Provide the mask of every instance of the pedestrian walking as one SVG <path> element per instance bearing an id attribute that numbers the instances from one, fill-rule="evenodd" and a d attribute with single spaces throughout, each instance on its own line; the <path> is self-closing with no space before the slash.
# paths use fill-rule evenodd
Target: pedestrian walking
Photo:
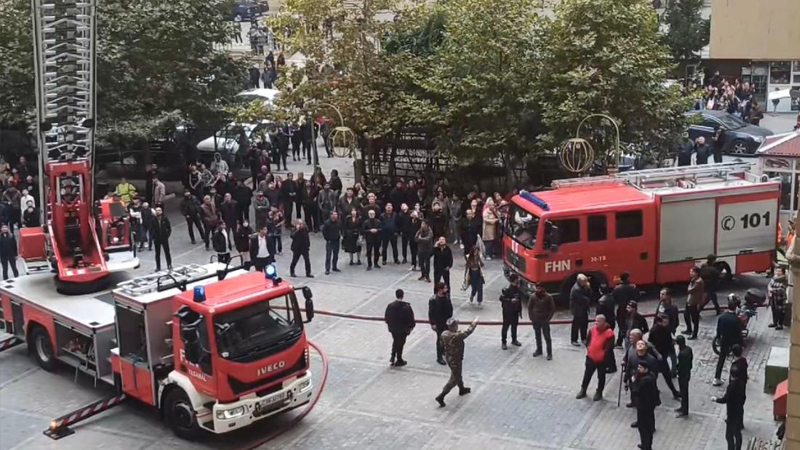
<path id="1" fill-rule="evenodd" d="M 390 361 L 390 365 L 397 367 L 405 366 L 407 363 L 403 358 L 403 349 L 407 338 L 415 326 L 415 318 L 413 310 L 410 304 L 404 300 L 404 291 L 401 289 L 396 289 L 396 299 L 387 306 L 385 313 L 385 321 L 393 340 Z"/>
<path id="2" fill-rule="evenodd" d="M 336 272 L 341 272 L 337 267 L 340 247 L 340 241 L 342 233 L 342 228 L 338 216 L 338 212 L 332 211 L 329 218 L 324 224 L 322 228 L 322 233 L 326 243 L 325 270 L 325 274 L 329 275 L 331 271 Z"/>
<path id="3" fill-rule="evenodd" d="M 16 261 L 18 254 L 17 242 L 14 235 L 11 232 L 8 224 L 4 223 L 0 227 L 0 263 L 2 266 L 3 280 L 8 280 L 8 269 L 10 265 L 13 274 L 13 278 L 19 277 Z"/>
<path id="4" fill-rule="evenodd" d="M 655 431 L 655 418 L 654 413 L 655 409 L 661 402 L 658 389 L 657 389 L 655 376 L 652 372 L 651 365 L 646 361 L 642 360 L 637 363 L 636 374 L 631 377 L 631 387 L 632 393 L 636 396 L 637 420 L 641 443 L 640 450 L 652 450 L 652 445 L 653 435 Z"/>
<path id="5" fill-rule="evenodd" d="M 290 276 L 296 277 L 295 268 L 301 256 L 304 260 L 306 276 L 308 278 L 315 278 L 311 273 L 311 265 L 309 256 L 310 246 L 309 232 L 304 222 L 298 219 L 294 223 L 294 227 L 290 235 L 292 240 L 291 249 L 293 254 L 290 266 Z"/>
<path id="6" fill-rule="evenodd" d="M 687 340 L 692 340 L 697 339 L 699 329 L 700 309 L 702 308 L 705 291 L 704 282 L 700 275 L 700 268 L 695 266 L 690 269 L 690 280 L 687 293 L 687 303 L 684 315 L 684 321 L 686 325 L 686 329 L 681 333 L 689 336 Z"/>
<path id="7" fill-rule="evenodd" d="M 528 305 L 528 313 L 534 330 L 536 343 L 536 349 L 533 354 L 534 358 L 542 355 L 542 335 L 544 335 L 548 361 L 552 359 L 552 346 L 550 328 L 550 322 L 555 313 L 555 304 L 552 297 L 541 284 L 536 284 L 533 296 L 529 296 Z"/>
<path id="8" fill-rule="evenodd" d="M 375 210 L 367 210 L 367 219 L 363 222 L 362 227 L 366 249 L 367 271 L 371 271 L 374 264 L 376 269 L 380 269 L 379 260 L 380 231 L 382 226 L 381 221 L 377 219 Z"/>
<path id="9" fill-rule="evenodd" d="M 451 250 L 447 244 L 445 236 L 439 236 L 432 251 L 433 257 L 434 283 L 438 283 L 442 279 L 450 291 L 450 283 L 450 269 L 453 264 L 453 256 Z"/>
<path id="10" fill-rule="evenodd" d="M 510 285 L 501 291 L 500 300 L 502 311 L 501 346 L 503 350 L 507 350 L 507 339 L 509 328 L 511 332 L 512 344 L 518 347 L 522 345 L 517 339 L 517 329 L 520 318 L 522 314 L 522 303 L 521 298 L 522 294 L 519 285 L 520 281 L 517 275 L 513 274 L 509 277 Z"/>
<path id="11" fill-rule="evenodd" d="M 707 261 L 700 266 L 700 275 L 703 280 L 705 292 L 705 296 L 704 301 L 700 310 L 701 311 L 709 301 L 714 305 L 716 315 L 720 314 L 722 310 L 718 302 L 717 291 L 719 285 L 721 274 L 715 265 L 716 261 L 716 256 L 710 253 L 707 257 Z"/>
<path id="12" fill-rule="evenodd" d="M 648 339 L 662 357 L 657 362 L 657 366 L 650 368 L 657 377 L 660 372 L 663 377 L 674 398 L 680 400 L 680 393 L 674 386 L 671 373 L 666 356 L 672 351 L 674 351 L 674 343 L 668 327 L 668 319 L 665 315 L 661 316 L 656 315 L 653 327 L 649 332 Z"/>
<path id="13" fill-rule="evenodd" d="M 582 342 L 585 343 L 587 334 L 588 322 L 588 317 L 591 300 L 591 288 L 588 277 L 583 274 L 578 274 L 576 281 L 571 289 L 569 298 L 570 300 L 570 310 L 572 314 L 571 339 L 572 346 L 580 346 L 578 339 L 579 335 Z"/>
<path id="14" fill-rule="evenodd" d="M 232 247 L 228 232 L 227 227 L 224 221 L 220 220 L 218 223 L 212 239 L 213 243 L 213 248 L 217 255 L 217 259 L 219 263 L 226 264 L 230 261 L 230 251 Z"/>
<path id="15" fill-rule="evenodd" d="M 476 329 L 478 318 L 476 317 L 466 331 L 458 331 L 459 325 L 458 320 L 451 318 L 446 322 L 447 330 L 441 333 L 441 340 L 445 350 L 445 355 L 451 374 L 450 378 L 436 399 L 440 407 L 446 407 L 444 400 L 446 396 L 454 387 L 458 386 L 460 396 L 466 395 L 472 392 L 470 388 L 464 386 L 462 368 L 463 370 L 464 344 L 465 339 Z"/>
<path id="16" fill-rule="evenodd" d="M 726 312 L 720 315 L 717 321 L 716 338 L 719 342 L 719 354 L 715 372 L 715 377 L 712 385 L 717 386 L 722 385 L 721 376 L 724 366 L 725 361 L 734 345 L 740 345 L 742 338 L 742 323 L 739 319 L 737 312 L 738 304 L 735 297 L 731 298 L 729 296 L 729 300 Z"/>
<path id="17" fill-rule="evenodd" d="M 634 284 L 630 282 L 630 275 L 626 270 L 619 275 L 620 283 L 614 289 L 612 293 L 616 306 L 616 323 L 619 327 L 619 331 L 617 335 L 616 343 L 616 347 L 621 348 L 623 341 L 627 338 L 630 328 L 627 328 L 627 306 L 630 301 L 640 301 L 640 293 L 638 287 Z"/>
<path id="18" fill-rule="evenodd" d="M 246 271 L 251 267 L 252 261 L 250 250 L 250 245 L 251 237 L 254 233 L 247 220 L 242 221 L 237 221 L 237 227 L 234 236 L 234 244 L 237 251 L 241 257 L 243 266 Z"/>
<path id="19" fill-rule="evenodd" d="M 433 239 L 433 233 L 426 221 L 420 221 L 420 227 L 415 236 L 415 240 L 418 253 L 417 257 L 420 269 L 420 276 L 417 280 L 423 280 L 427 282 L 431 282 L 430 275 L 430 260 L 432 251 Z"/>
<path id="20" fill-rule="evenodd" d="M 266 266 L 274 262 L 274 251 L 271 251 L 267 225 L 262 226 L 256 234 L 249 237 L 249 254 L 256 271 L 262 272 Z"/>
<path id="21" fill-rule="evenodd" d="M 342 244 L 343 244 L 344 251 L 350 255 L 350 261 L 349 265 L 361 265 L 361 261 L 360 257 L 362 237 L 361 231 L 362 229 L 362 224 L 358 214 L 358 210 L 354 208 L 350 209 L 349 216 L 345 221 L 344 225 L 343 240 Z M 354 254 L 357 258 L 357 262 L 354 262 Z"/>
<path id="22" fill-rule="evenodd" d="M 169 238 L 171 234 L 171 225 L 169 220 L 163 213 L 162 207 L 155 207 L 155 216 L 152 221 L 151 225 L 151 229 L 153 240 L 155 247 L 155 259 L 157 272 L 161 270 L 161 251 L 163 250 L 168 270 L 172 270 L 172 264 L 169 242 Z"/>
<path id="23" fill-rule="evenodd" d="M 595 319 L 595 325 L 589 330 L 586 343 L 587 351 L 585 362 L 585 370 L 580 390 L 575 399 L 581 399 L 586 397 L 586 393 L 590 382 L 595 372 L 597 373 L 597 388 L 593 397 L 593 401 L 598 401 L 602 399 L 605 386 L 607 353 L 613 351 L 614 337 L 614 332 L 608 326 L 605 316 L 601 315 L 597 315 Z"/>
<path id="24" fill-rule="evenodd" d="M 681 401 L 681 406 L 675 409 L 676 418 L 686 417 L 689 413 L 689 383 L 691 376 L 691 371 L 693 367 L 693 353 L 692 348 L 686 345 L 686 340 L 684 336 L 680 335 L 674 338 L 678 346 L 677 365 L 677 371 L 679 390 Z"/>
<path id="25" fill-rule="evenodd" d="M 742 435 L 744 412 L 744 407 L 746 400 L 746 383 L 738 369 L 732 368 L 730 381 L 723 396 L 718 398 L 712 395 L 712 401 L 726 405 L 726 439 L 728 446 L 728 450 L 741 450 L 742 446 Z"/>
<path id="26" fill-rule="evenodd" d="M 768 296 L 772 317 L 772 322 L 767 326 L 778 330 L 782 330 L 784 325 L 785 307 L 787 300 L 787 291 L 788 285 L 784 268 L 780 266 L 775 267 L 773 276 L 768 285 Z"/>
<path id="27" fill-rule="evenodd" d="M 465 266 L 465 283 L 471 290 L 470 299 L 470 303 L 472 303 L 477 295 L 478 306 L 481 306 L 483 299 L 483 287 L 485 282 L 483 270 L 483 263 L 479 249 L 472 248 L 474 249 L 468 255 Z"/>
<path id="28" fill-rule="evenodd" d="M 437 283 L 435 286 L 435 292 L 428 301 L 428 318 L 431 328 L 436 334 L 436 350 L 437 362 L 442 365 L 446 364 L 443 358 L 443 347 L 441 339 L 441 334 L 448 329 L 447 324 L 453 313 L 453 307 L 447 286 L 443 283 Z"/>

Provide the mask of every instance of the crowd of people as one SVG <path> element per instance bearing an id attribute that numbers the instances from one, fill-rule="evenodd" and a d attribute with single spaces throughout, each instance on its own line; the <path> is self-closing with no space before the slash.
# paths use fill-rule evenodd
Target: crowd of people
<path id="1" fill-rule="evenodd" d="M 269 51 L 266 56 L 263 63 L 263 67 L 259 67 L 257 63 L 253 63 L 248 70 L 249 82 L 249 87 L 255 89 L 260 88 L 271 89 L 275 89 L 280 72 L 280 68 L 286 65 L 286 61 L 283 52 L 278 52 L 276 56 L 273 51 Z M 263 54 L 263 48 L 260 54 Z"/>
<path id="2" fill-rule="evenodd" d="M 762 108 L 754 98 L 756 88 L 748 82 L 741 82 L 738 78 L 732 82 L 720 76 L 718 71 L 706 82 L 702 89 L 694 91 L 699 93 L 695 102 L 695 110 L 708 110 L 725 111 L 740 118 L 745 121 L 754 125 L 759 125 L 764 116 Z"/>

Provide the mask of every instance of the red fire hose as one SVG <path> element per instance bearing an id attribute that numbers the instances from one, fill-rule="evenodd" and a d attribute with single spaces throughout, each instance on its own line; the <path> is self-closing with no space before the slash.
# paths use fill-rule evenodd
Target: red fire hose
<path id="1" fill-rule="evenodd" d="M 274 431 L 266 436 L 257 439 L 244 445 L 236 450 L 252 450 L 280 436 L 291 429 L 299 423 L 304 417 L 308 415 L 315 406 L 319 399 L 325 387 L 328 375 L 328 358 L 326 353 L 314 342 L 309 340 L 308 343 L 320 356 L 322 360 L 322 373 L 321 380 L 314 396 L 304 410 L 290 421 L 286 426 Z"/>

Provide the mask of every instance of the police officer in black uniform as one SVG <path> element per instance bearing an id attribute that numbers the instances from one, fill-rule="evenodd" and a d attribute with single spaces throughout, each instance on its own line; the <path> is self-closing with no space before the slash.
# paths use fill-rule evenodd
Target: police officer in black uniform
<path id="1" fill-rule="evenodd" d="M 510 280 L 510 285 L 501 292 L 500 300 L 502 308 L 502 313 L 503 321 L 501 333 L 503 350 L 507 350 L 507 338 L 509 327 L 511 330 L 512 345 L 520 347 L 522 345 L 517 339 L 517 327 L 521 316 L 522 306 L 521 298 L 522 293 L 519 287 L 519 277 L 516 275 L 511 275 Z"/>

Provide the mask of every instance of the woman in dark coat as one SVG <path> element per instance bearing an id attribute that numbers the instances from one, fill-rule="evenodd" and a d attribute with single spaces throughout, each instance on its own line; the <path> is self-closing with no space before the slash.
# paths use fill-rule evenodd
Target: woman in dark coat
<path id="1" fill-rule="evenodd" d="M 249 269 L 251 264 L 249 246 L 250 248 L 250 238 L 254 232 L 245 219 L 244 222 L 238 221 L 236 230 L 234 234 L 234 243 L 237 251 L 241 254 L 243 265 L 247 271 Z"/>
<path id="2" fill-rule="evenodd" d="M 361 249 L 361 244 L 359 243 L 359 239 L 361 231 L 361 221 L 359 218 L 357 208 L 353 208 L 350 212 L 350 216 L 345 220 L 344 229 L 343 246 L 345 252 L 350 254 L 350 265 L 361 265 L 360 255 Z M 357 262 L 354 263 L 353 258 L 355 254 L 357 257 Z"/>

